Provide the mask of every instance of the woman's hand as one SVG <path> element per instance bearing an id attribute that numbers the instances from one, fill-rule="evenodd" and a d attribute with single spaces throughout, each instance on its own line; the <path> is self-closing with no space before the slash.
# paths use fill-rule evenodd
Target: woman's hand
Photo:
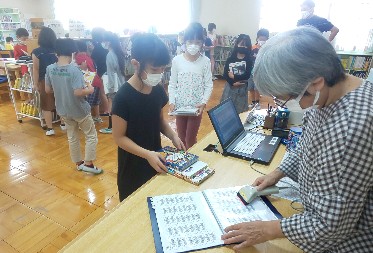
<path id="1" fill-rule="evenodd" d="M 206 106 L 206 104 L 199 104 L 195 106 L 197 107 L 195 108 L 198 108 L 198 115 L 201 115 L 203 112 Z"/>
<path id="2" fill-rule="evenodd" d="M 177 149 L 186 151 L 186 148 L 184 144 L 181 140 L 176 133 L 175 133 L 172 138 L 171 140 L 173 144 Z"/>
<path id="3" fill-rule="evenodd" d="M 224 244 L 240 243 L 232 248 L 235 250 L 238 250 L 249 246 L 265 242 L 272 239 L 284 237 L 281 228 L 279 219 L 275 221 L 257 221 L 240 223 L 235 225 L 230 226 L 224 229 L 227 234 L 222 235 L 221 239 L 224 240 Z"/>
<path id="4" fill-rule="evenodd" d="M 229 71 L 228 74 L 229 78 L 234 79 L 234 75 L 232 71 Z"/>
<path id="5" fill-rule="evenodd" d="M 167 169 L 165 165 L 165 159 L 160 153 L 153 151 L 149 151 L 146 156 L 146 159 L 152 167 L 153 168 L 159 173 L 166 173 L 167 171 Z"/>
<path id="6" fill-rule="evenodd" d="M 275 169 L 275 170 L 268 174 L 269 175 L 262 176 L 256 179 L 252 185 L 252 186 L 256 186 L 257 190 L 259 191 L 264 189 L 268 187 L 276 184 L 281 178 L 285 176 L 285 174 L 281 171 L 279 169 Z"/>

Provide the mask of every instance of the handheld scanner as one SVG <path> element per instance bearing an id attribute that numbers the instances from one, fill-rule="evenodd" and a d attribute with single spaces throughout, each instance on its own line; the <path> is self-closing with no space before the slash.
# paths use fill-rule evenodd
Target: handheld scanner
<path id="1" fill-rule="evenodd" d="M 279 188 L 276 186 L 274 186 L 268 187 L 260 191 L 258 191 L 255 187 L 249 186 L 244 186 L 238 191 L 237 195 L 245 205 L 247 205 L 253 201 L 256 197 L 261 196 L 275 194 L 279 193 Z"/>

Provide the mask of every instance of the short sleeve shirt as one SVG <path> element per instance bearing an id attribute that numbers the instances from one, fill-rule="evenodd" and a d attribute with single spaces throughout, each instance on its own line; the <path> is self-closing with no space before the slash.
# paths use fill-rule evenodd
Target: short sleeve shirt
<path id="1" fill-rule="evenodd" d="M 74 90 L 79 89 L 83 89 L 85 85 L 83 74 L 80 69 L 76 66 L 72 64 L 67 65 L 63 66 L 58 66 L 57 63 L 50 65 L 47 68 L 45 80 L 45 85 L 49 85 L 53 88 L 56 106 L 57 113 L 61 116 L 77 119 L 85 118 L 90 112 L 90 106 L 87 101 L 85 97 L 79 97 L 74 95 Z"/>
<path id="2" fill-rule="evenodd" d="M 141 147 L 150 150 L 155 151 L 161 149 L 161 136 L 160 138 L 161 126 L 160 115 L 162 108 L 168 103 L 168 98 L 163 87 L 158 85 L 153 88 L 150 94 L 144 94 L 139 92 L 127 82 L 118 89 L 113 101 L 113 105 L 112 114 L 121 118 L 127 122 L 127 127 L 126 136 Z M 156 174 L 156 172 L 150 165 L 147 160 L 132 154 L 118 147 L 118 186 L 121 198 L 125 198 Z"/>
<path id="3" fill-rule="evenodd" d="M 298 20 L 297 25 L 298 26 L 304 26 L 309 25 L 314 27 L 320 31 L 321 32 L 326 32 L 331 30 L 334 26 L 331 22 L 324 18 L 314 15 L 309 18 L 303 19 Z"/>
<path id="4" fill-rule="evenodd" d="M 54 50 L 46 48 L 40 47 L 38 47 L 32 51 L 32 54 L 36 56 L 39 60 L 39 80 L 44 80 L 45 78 L 46 70 L 47 66 L 48 66 L 58 61 L 56 54 Z"/>

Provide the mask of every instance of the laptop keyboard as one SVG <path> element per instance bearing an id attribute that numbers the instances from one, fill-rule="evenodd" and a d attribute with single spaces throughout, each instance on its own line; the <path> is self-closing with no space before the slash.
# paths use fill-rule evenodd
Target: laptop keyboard
<path id="1" fill-rule="evenodd" d="M 237 152 L 244 153 L 242 154 L 252 155 L 260 144 L 265 138 L 265 136 L 261 135 L 255 134 L 248 132 L 244 138 L 239 142 L 233 150 Z"/>

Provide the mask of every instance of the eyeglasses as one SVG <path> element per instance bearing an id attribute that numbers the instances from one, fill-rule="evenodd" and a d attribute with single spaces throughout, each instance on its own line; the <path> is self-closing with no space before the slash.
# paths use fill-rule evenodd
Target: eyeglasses
<path id="1" fill-rule="evenodd" d="M 285 107 L 286 103 L 290 100 L 291 97 L 290 96 L 287 100 L 283 100 L 276 98 L 278 97 L 272 96 L 274 102 L 276 106 L 281 107 Z"/>

